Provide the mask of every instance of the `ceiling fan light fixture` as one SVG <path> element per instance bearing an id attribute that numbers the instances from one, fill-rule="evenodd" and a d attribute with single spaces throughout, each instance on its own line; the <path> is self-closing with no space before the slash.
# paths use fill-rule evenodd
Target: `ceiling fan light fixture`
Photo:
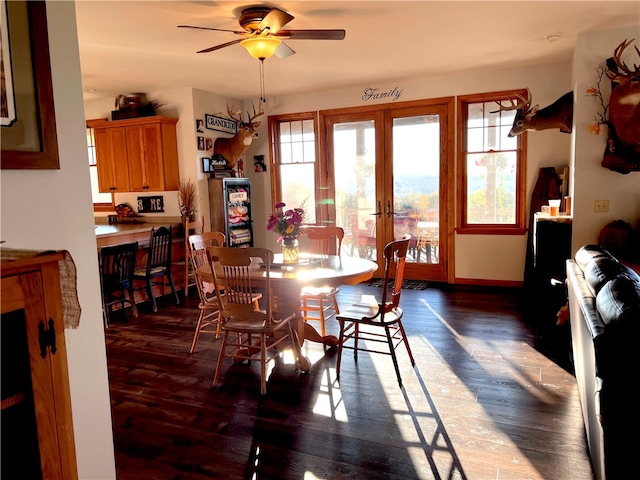
<path id="1" fill-rule="evenodd" d="M 263 60 L 271 57 L 281 42 L 278 38 L 267 36 L 260 36 L 248 38 L 240 42 L 241 44 L 253 58 Z"/>

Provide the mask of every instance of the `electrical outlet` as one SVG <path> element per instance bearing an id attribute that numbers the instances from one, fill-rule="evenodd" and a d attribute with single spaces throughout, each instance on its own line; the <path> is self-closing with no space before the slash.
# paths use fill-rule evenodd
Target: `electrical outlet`
<path id="1" fill-rule="evenodd" d="M 607 200 L 595 200 L 594 205 L 594 211 L 597 212 L 608 212 L 609 210 L 609 201 Z"/>

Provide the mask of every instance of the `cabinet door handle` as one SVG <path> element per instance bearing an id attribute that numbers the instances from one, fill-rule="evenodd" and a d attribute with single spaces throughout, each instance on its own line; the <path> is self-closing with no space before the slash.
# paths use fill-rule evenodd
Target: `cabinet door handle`
<path id="1" fill-rule="evenodd" d="M 39 335 L 40 353 L 43 359 L 46 358 L 47 352 L 47 347 L 51 347 L 50 348 L 51 353 L 55 355 L 56 351 L 56 338 L 54 325 L 54 321 L 50 318 L 48 322 L 48 330 L 45 326 L 44 322 L 41 320 L 38 327 L 39 329 Z"/>

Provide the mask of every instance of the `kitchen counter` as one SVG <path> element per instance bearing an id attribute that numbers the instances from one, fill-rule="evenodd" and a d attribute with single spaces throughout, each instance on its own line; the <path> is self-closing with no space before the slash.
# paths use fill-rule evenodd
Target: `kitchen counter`
<path id="1" fill-rule="evenodd" d="M 155 227 L 166 226 L 171 225 L 175 238 L 182 238 L 182 226 L 180 222 L 150 223 L 144 223 L 99 224 L 95 226 L 95 232 L 98 250 L 104 246 L 121 244 L 136 241 L 138 241 L 139 246 L 148 246 L 151 229 Z"/>

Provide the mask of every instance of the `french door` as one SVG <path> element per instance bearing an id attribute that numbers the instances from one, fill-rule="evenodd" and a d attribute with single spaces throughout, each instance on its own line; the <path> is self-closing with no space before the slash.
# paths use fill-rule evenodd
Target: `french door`
<path id="1" fill-rule="evenodd" d="M 383 248 L 388 242 L 408 234 L 411 238 L 405 274 L 408 279 L 447 281 L 450 249 L 448 219 L 453 218 L 452 195 L 453 176 L 449 169 L 453 127 L 453 99 L 443 101 L 407 102 L 360 109 L 347 109 L 321 112 L 320 118 L 332 181 L 333 201 L 329 202 L 328 217 L 346 230 L 342 250 L 343 255 L 359 256 L 378 261 L 378 275 L 382 274 L 384 265 L 381 261 Z"/>

